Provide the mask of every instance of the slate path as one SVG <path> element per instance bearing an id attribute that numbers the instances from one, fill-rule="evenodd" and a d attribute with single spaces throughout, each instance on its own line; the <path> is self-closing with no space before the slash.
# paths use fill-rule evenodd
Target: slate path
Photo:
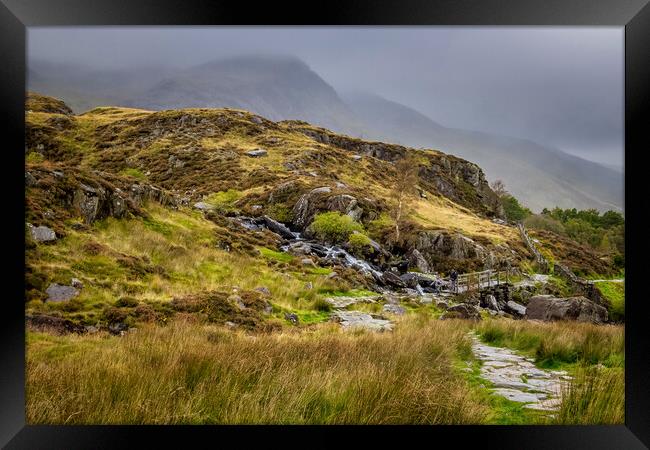
<path id="1" fill-rule="evenodd" d="M 560 408 L 562 390 L 571 378 L 565 371 L 548 371 L 537 368 L 533 363 L 532 359 L 523 357 L 508 349 L 489 346 L 480 342 L 477 336 L 472 334 L 473 350 L 476 357 L 482 361 L 481 372 L 481 377 L 493 384 L 494 388 L 493 392 L 512 401 L 525 403 L 524 408 L 545 411 L 555 411 Z"/>

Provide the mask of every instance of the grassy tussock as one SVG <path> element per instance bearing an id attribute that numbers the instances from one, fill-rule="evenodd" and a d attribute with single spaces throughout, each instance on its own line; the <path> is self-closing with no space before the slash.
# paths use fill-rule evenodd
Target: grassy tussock
<path id="1" fill-rule="evenodd" d="M 420 317 L 403 318 L 394 333 L 346 332 L 333 325 L 302 333 L 289 331 L 252 336 L 212 326 L 203 327 L 179 321 L 164 327 L 146 326 L 123 338 L 101 336 L 85 337 L 70 336 L 54 337 L 38 333 L 31 334 L 27 361 L 27 419 L 29 423 L 66 424 L 198 424 L 221 423 L 350 424 L 474 424 L 483 422 L 488 412 L 487 405 L 475 395 L 463 376 L 452 368 L 452 359 L 459 354 L 467 355 L 470 347 L 465 326 L 455 321 L 441 322 Z"/>

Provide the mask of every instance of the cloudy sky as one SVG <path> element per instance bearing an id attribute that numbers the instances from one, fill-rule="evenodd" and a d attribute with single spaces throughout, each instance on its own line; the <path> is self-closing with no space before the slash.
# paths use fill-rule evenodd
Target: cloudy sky
<path id="1" fill-rule="evenodd" d="M 232 27 L 80 27 L 68 28 L 40 27 L 28 29 L 28 58 L 88 65 L 98 68 L 115 69 L 146 65 L 184 67 L 231 55 L 268 53 L 291 55 L 301 58 L 338 91 L 362 90 L 375 93 L 419 110 L 444 126 L 482 131 L 530 139 L 591 160 L 620 167 L 623 163 L 623 118 L 624 28 L 600 27 Z"/>

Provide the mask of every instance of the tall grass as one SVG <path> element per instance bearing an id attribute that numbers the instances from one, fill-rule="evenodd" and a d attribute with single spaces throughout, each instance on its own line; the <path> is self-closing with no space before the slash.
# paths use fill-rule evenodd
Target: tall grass
<path id="1" fill-rule="evenodd" d="M 624 371 L 620 369 L 609 369 L 594 367 L 581 367 L 576 372 L 574 378 L 563 393 L 563 401 L 555 422 L 562 424 L 623 424 L 625 419 L 624 408 L 625 401 L 624 394 Z"/>
<path id="2" fill-rule="evenodd" d="M 602 364 L 608 367 L 624 367 L 624 330 L 623 326 L 605 325 L 596 325 L 587 323 L 571 322 L 552 322 L 548 323 L 510 320 L 491 320 L 479 323 L 476 328 L 483 340 L 494 345 L 507 347 L 522 351 L 534 356 L 539 366 L 552 368 L 565 364 L 581 363 L 586 364 Z"/>
<path id="3" fill-rule="evenodd" d="M 526 321 L 493 320 L 483 322 L 477 325 L 477 330 L 484 340 L 495 345 L 518 349 L 534 356 L 538 365 L 545 367 L 561 367 L 569 370 L 573 377 L 564 390 L 562 404 L 554 422 L 560 424 L 624 424 L 624 326 L 619 326 L 569 322 L 538 323 Z"/>
<path id="4" fill-rule="evenodd" d="M 54 337 L 39 333 L 29 335 L 27 366 L 27 418 L 29 423 L 54 424 L 251 424 L 470 424 L 483 423 L 489 408 L 475 393 L 461 374 L 453 369 L 452 359 L 459 353 L 467 353 L 470 346 L 465 325 L 456 321 L 434 321 L 420 315 L 402 318 L 398 329 L 392 333 L 346 332 L 335 325 L 323 326 L 311 331 L 250 335 L 220 328 L 177 321 L 165 327 L 146 326 L 122 338 L 95 335 L 91 337 L 68 336 Z"/>

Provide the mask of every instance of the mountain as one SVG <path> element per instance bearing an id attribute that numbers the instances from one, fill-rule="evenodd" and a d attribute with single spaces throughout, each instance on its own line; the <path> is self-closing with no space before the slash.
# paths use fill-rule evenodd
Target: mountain
<path id="1" fill-rule="evenodd" d="M 357 119 L 331 86 L 299 59 L 291 57 L 277 56 L 244 56 L 217 60 L 190 68 L 162 81 L 127 103 L 128 106 L 154 110 L 194 107 L 209 108 L 220 108 L 227 107 L 245 109 L 276 121 L 290 119 L 303 120 L 320 126 L 359 135 L 362 131 L 357 124 Z"/>
<path id="2" fill-rule="evenodd" d="M 243 56 L 217 60 L 181 70 L 161 67 L 149 67 L 104 71 L 58 63 L 30 62 L 29 88 L 62 98 L 77 113 L 105 104 L 154 110 L 175 109 L 188 107 L 211 108 L 231 107 L 250 111 L 273 120 L 301 120 L 348 135 L 441 150 L 480 164 L 489 180 L 502 179 L 511 193 L 533 210 L 539 211 L 545 207 L 613 209 L 621 211 L 623 203 L 623 178 L 618 171 L 527 140 L 445 127 L 410 107 L 370 94 L 346 94 L 342 96 L 306 64 L 297 58 L 284 56 Z"/>
<path id="3" fill-rule="evenodd" d="M 440 125 L 416 110 L 373 94 L 357 93 L 347 93 L 342 96 L 354 112 L 364 120 L 363 124 L 369 138 L 387 140 L 405 145 L 439 149 L 475 162 L 481 166 L 490 180 L 502 179 L 511 193 L 533 210 L 539 211 L 545 207 L 554 206 L 583 209 L 594 208 L 601 210 L 621 210 L 623 202 L 623 179 L 620 172 L 604 166 L 531 141 L 486 133 L 449 128 Z"/>

